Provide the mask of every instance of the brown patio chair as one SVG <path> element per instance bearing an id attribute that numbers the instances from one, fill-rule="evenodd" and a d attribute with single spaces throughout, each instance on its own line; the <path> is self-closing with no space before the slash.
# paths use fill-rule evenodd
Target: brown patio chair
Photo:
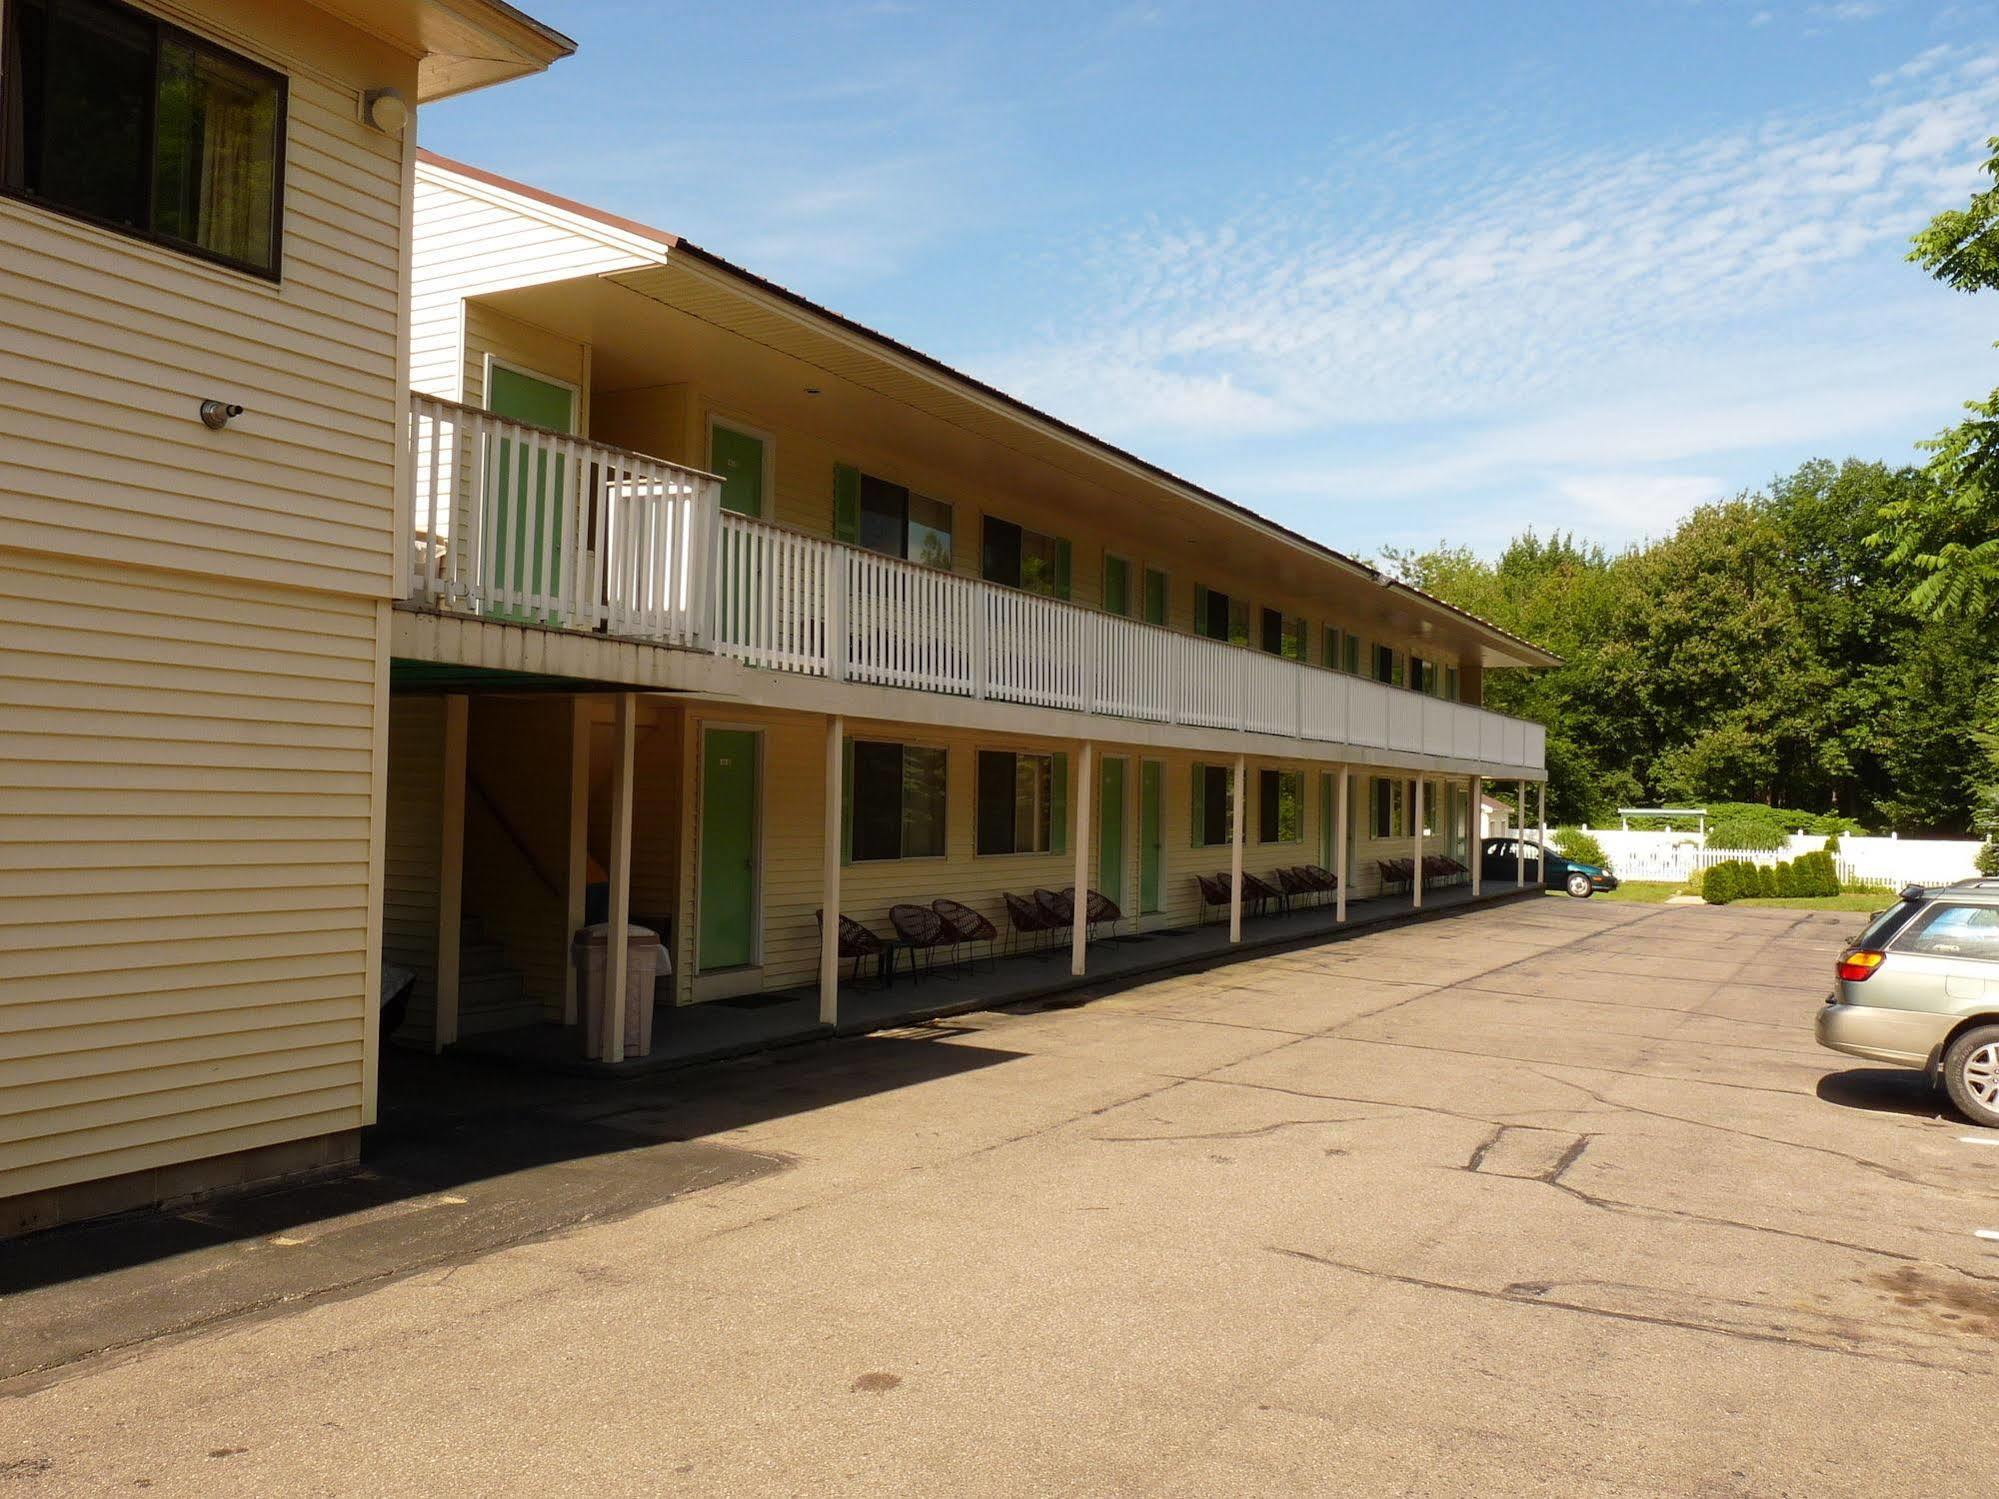
<path id="1" fill-rule="evenodd" d="M 1033 893 L 1034 901 L 1048 919 L 1050 930 L 1072 927 L 1074 919 L 1074 900 L 1072 891 L 1059 892 L 1038 887 Z"/>
<path id="2" fill-rule="evenodd" d="M 1052 924 L 1048 916 L 1033 899 L 1007 892 L 1002 895 L 1007 912 L 1014 951 L 1021 951 L 1021 937 L 1038 935 L 1052 931 Z"/>
<path id="3" fill-rule="evenodd" d="M 1380 882 L 1384 888 L 1405 884 L 1411 877 L 1412 871 L 1408 861 L 1385 859 L 1376 861 Z"/>
<path id="4" fill-rule="evenodd" d="M 1231 902 L 1226 876 L 1208 876 L 1196 874 L 1195 878 L 1200 891 L 1203 919 L 1206 920 L 1208 908 L 1227 908 Z"/>
<path id="5" fill-rule="evenodd" d="M 885 983 L 888 976 L 884 958 L 888 950 L 888 944 L 872 931 L 850 917 L 843 915 L 839 918 L 838 956 L 843 961 L 850 960 L 854 962 L 853 977 L 857 982 L 862 961 L 869 957 L 877 958 L 878 978 Z M 815 910 L 815 921 L 823 933 L 823 909 Z"/>
<path id="6" fill-rule="evenodd" d="M 1310 877 L 1321 891 L 1330 894 L 1337 891 L 1339 884 L 1338 877 L 1332 872 L 1319 865 L 1303 865 L 1303 873 Z"/>
<path id="7" fill-rule="evenodd" d="M 1109 925 L 1111 937 L 1115 937 L 1117 924 L 1123 919 L 1123 914 L 1118 904 L 1099 891 L 1092 889 L 1087 892 L 1086 918 L 1093 932 L 1098 925 Z"/>
<path id="8" fill-rule="evenodd" d="M 1279 890 L 1246 870 L 1243 876 L 1243 898 L 1246 903 L 1254 903 L 1259 909 L 1259 913 L 1273 901 L 1283 904 L 1285 899 Z"/>
<path id="9" fill-rule="evenodd" d="M 987 942 L 989 963 L 996 963 L 995 948 L 999 934 L 995 926 L 987 917 L 955 900 L 939 898 L 932 901 L 932 908 L 954 934 L 956 944 L 964 944 L 968 950 L 968 962 L 975 966 L 975 943 L 982 941 Z"/>
<path id="10" fill-rule="evenodd" d="M 934 951 L 938 948 L 955 946 L 957 938 L 955 929 L 933 908 L 909 903 L 900 903 L 890 907 L 889 918 L 902 942 L 911 951 L 911 966 L 913 972 L 917 953 L 923 954 L 925 971 L 932 971 Z"/>
<path id="11" fill-rule="evenodd" d="M 1287 902 L 1320 893 L 1318 887 L 1298 868 L 1280 868 L 1275 872 L 1279 888 Z"/>

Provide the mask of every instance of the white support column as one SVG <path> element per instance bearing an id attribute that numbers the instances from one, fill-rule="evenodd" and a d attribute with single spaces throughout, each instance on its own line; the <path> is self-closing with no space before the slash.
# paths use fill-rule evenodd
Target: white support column
<path id="1" fill-rule="evenodd" d="M 1468 861 L 1470 866 L 1471 892 L 1474 898 L 1480 897 L 1482 881 L 1482 783 L 1480 777 L 1469 777 L 1469 797 L 1467 826 L 1468 844 Z"/>
<path id="2" fill-rule="evenodd" d="M 1350 771 L 1344 764 L 1338 772 L 1335 824 L 1336 923 L 1344 923 L 1346 919 L 1347 896 L 1352 874 L 1348 853 L 1349 783 Z"/>
<path id="3" fill-rule="evenodd" d="M 819 969 L 819 1023 L 835 1027 L 838 1022 L 839 939 L 842 859 L 844 718 L 835 715 L 827 720 L 822 861 L 821 946 Z"/>
<path id="4" fill-rule="evenodd" d="M 609 859 L 609 938 L 606 967 L 606 1015 L 601 1060 L 614 1063 L 624 1059 L 628 962 L 627 929 L 630 923 L 630 886 L 636 704 L 636 693 L 617 694 L 612 741 L 611 817 Z"/>
<path id="5" fill-rule="evenodd" d="M 459 1038 L 467 739 L 469 699 L 461 694 L 444 698 L 443 763 L 440 827 L 436 991 L 433 1019 L 433 1050 L 439 1051 Z"/>
<path id="6" fill-rule="evenodd" d="M 565 874 L 565 943 L 571 942 L 585 923 L 588 876 L 588 812 L 592 699 L 580 696 L 573 698 L 569 754 L 568 841 Z M 564 1025 L 575 1025 L 578 1019 L 579 1003 L 576 966 L 567 950 L 563 953 L 564 975 Z"/>
<path id="7" fill-rule="evenodd" d="M 1074 856 L 1074 897 L 1072 903 L 1071 970 L 1073 976 L 1083 976 L 1086 970 L 1089 845 L 1094 771 L 1092 742 L 1083 740 L 1080 751 L 1078 774 L 1074 797 L 1076 809 L 1076 826 Z"/>
<path id="8" fill-rule="evenodd" d="M 1525 847 L 1527 800 L 1527 782 L 1523 779 L 1517 783 L 1517 804 L 1514 828 L 1516 847 L 1516 886 L 1526 888 L 1526 860 Z"/>
<path id="9" fill-rule="evenodd" d="M 1232 773 L 1232 826 L 1230 942 L 1234 944 L 1241 942 L 1246 806 L 1246 759 L 1238 754 Z"/>
<path id="10" fill-rule="evenodd" d="M 1420 909 L 1422 905 L 1424 880 L 1423 859 L 1424 778 L 1419 774 L 1413 782 L 1412 832 L 1414 853 L 1412 883 L 1412 909 Z"/>
<path id="11" fill-rule="evenodd" d="M 1539 785 L 1539 794 L 1537 800 L 1539 815 L 1539 832 L 1538 839 L 1541 852 L 1541 873 L 1544 883 L 1546 874 L 1547 846 L 1547 783 L 1544 779 Z"/>

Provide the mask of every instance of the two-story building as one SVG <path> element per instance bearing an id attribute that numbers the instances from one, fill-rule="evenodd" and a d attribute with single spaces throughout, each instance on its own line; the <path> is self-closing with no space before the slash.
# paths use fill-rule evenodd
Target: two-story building
<path id="1" fill-rule="evenodd" d="M 406 585 L 410 233 L 416 154 L 410 112 L 418 103 L 542 70 L 572 44 L 498 0 L 0 0 L 0 816 L 0 1234 L 352 1158 L 360 1127 L 374 1118 L 392 597 Z"/>
<path id="2" fill-rule="evenodd" d="M 1543 783 L 1543 730 L 1480 706 L 1486 672 L 1552 664 L 1539 648 L 1035 409 L 675 236 L 427 154 L 417 166 L 407 598 L 393 617 L 387 952 L 425 975 L 405 1039 L 442 1045 L 477 1032 L 576 1020 L 576 979 L 567 942 L 587 918 L 634 919 L 660 934 L 674 970 L 660 997 L 684 1005 L 818 986 L 822 1021 L 838 1014 L 838 951 L 822 937 L 821 912 L 838 912 L 893 940 L 897 907 L 957 902 L 1011 935 L 1011 896 L 1097 890 L 1142 934 L 1220 918 L 1241 934 L 1243 880 L 1313 866 L 1339 876 L 1329 920 L 1379 891 L 1400 860 L 1470 885 L 1482 783 Z M 1082 901 L 1055 936 L 1088 966 Z M 624 1055 L 616 1024 L 602 1030 L 602 1058 Z M 1422 902 L 1421 873 L 1395 895 Z"/>

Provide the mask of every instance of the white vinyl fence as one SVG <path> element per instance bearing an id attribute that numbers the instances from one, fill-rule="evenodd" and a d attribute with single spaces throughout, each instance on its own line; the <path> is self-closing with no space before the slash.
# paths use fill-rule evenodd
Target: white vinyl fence
<path id="1" fill-rule="evenodd" d="M 1723 850 L 1702 848 L 1700 838 L 1688 832 L 1588 829 L 1601 845 L 1619 879 L 1634 881 L 1684 881 L 1717 863 L 1734 859 L 1769 866 L 1824 847 L 1824 836 L 1792 834 L 1784 848 L 1776 850 Z M 1939 884 L 1974 876 L 1977 840 L 1930 840 L 1844 836 L 1833 858 L 1842 884 L 1867 883 L 1897 887 L 1909 883 Z"/>

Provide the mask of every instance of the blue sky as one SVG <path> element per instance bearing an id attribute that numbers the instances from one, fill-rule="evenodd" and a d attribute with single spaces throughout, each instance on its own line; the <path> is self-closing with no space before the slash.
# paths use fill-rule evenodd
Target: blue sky
<path id="1" fill-rule="evenodd" d="M 1934 285 L 1903 259 L 1909 234 L 1976 187 L 1985 137 L 1999 134 L 1999 4 L 1876 0 L 1625 0 L 1497 5 L 1214 3 L 936 5 L 900 0 L 814 6 L 530 0 L 531 10 L 581 43 L 550 75 L 425 109 L 421 137 L 432 148 L 673 231 L 1334 545 L 1363 554 L 1451 539 L 1491 553 L 1527 524 L 1621 544 L 1668 527 L 1681 513 L 1821 454 L 1898 460 L 1999 380 L 1999 309 Z"/>

